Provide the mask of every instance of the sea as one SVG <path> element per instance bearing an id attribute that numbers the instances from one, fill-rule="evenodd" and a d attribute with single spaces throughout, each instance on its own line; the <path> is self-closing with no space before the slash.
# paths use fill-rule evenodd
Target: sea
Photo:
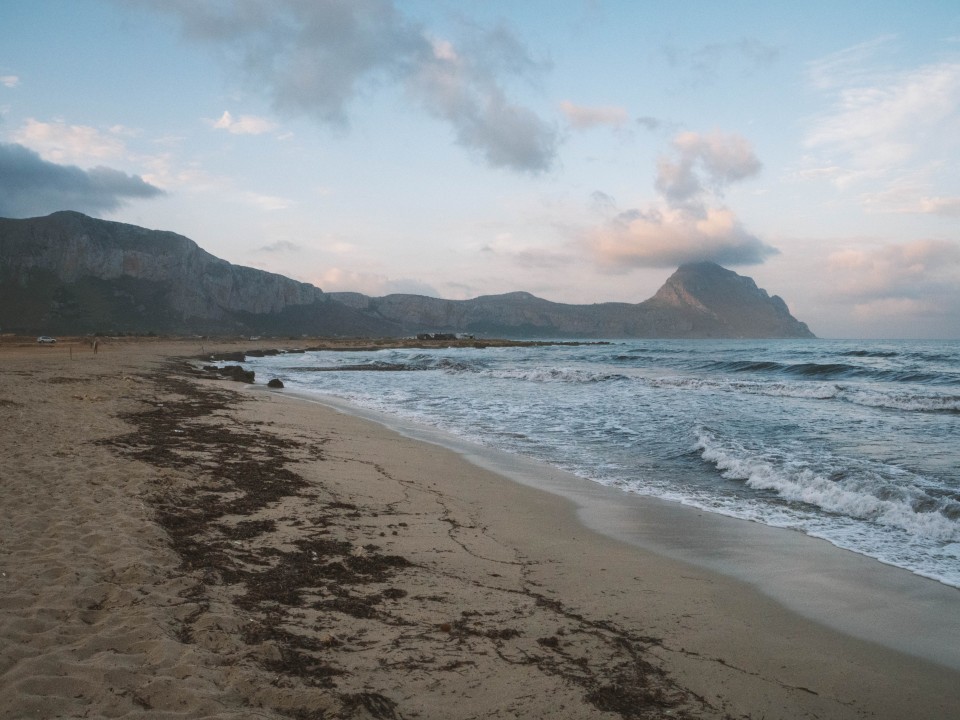
<path id="1" fill-rule="evenodd" d="M 806 340 L 637 340 L 529 347 L 315 351 L 246 359 L 260 382 L 275 377 L 296 391 L 339 400 L 458 436 L 462 439 L 555 466 L 591 482 L 802 533 L 951 586 L 960 587 L 960 341 L 854 341 Z"/>

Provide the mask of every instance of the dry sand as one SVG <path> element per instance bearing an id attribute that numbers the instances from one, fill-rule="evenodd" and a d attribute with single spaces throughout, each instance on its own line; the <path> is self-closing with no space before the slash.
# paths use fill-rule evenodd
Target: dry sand
<path id="1" fill-rule="evenodd" d="M 411 440 L 378 425 L 279 393 L 253 392 L 238 383 L 199 378 L 183 358 L 200 352 L 200 342 L 101 341 L 97 356 L 84 343 L 39 347 L 3 340 L 0 352 L 0 718 L 148 717 L 153 718 L 603 718 L 949 718 L 960 708 L 960 672 L 840 634 L 800 617 L 737 581 L 601 536 L 579 524 L 572 503 L 476 467 L 449 450 Z"/>

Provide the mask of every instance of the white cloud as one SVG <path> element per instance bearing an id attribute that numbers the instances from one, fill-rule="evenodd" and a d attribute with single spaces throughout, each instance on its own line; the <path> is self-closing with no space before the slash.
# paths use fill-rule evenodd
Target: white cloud
<path id="1" fill-rule="evenodd" d="M 291 200 L 283 197 L 259 194 L 251 192 L 245 192 L 242 196 L 246 202 L 260 209 L 269 211 L 282 210 L 292 207 L 295 203 Z"/>
<path id="2" fill-rule="evenodd" d="M 20 78 L 15 75 L 6 75 L 4 76 L 0 76 L 0 85 L 5 87 L 11 89 L 18 87 L 20 83 Z"/>
<path id="3" fill-rule="evenodd" d="M 207 121 L 213 128 L 226 130 L 232 134 L 241 134 L 257 135 L 266 133 L 271 131 L 277 127 L 276 123 L 261 117 L 246 115 L 242 115 L 236 119 L 229 111 L 224 111 L 223 115 L 217 121 Z"/>
<path id="4" fill-rule="evenodd" d="M 879 55 L 890 47 L 897 36 L 888 34 L 835 52 L 807 64 L 807 78 L 812 86 L 821 90 L 829 90 L 856 85 L 870 84 L 875 73 L 874 64 Z"/>
<path id="5" fill-rule="evenodd" d="M 259 248 L 259 252 L 272 253 L 276 253 L 299 252 L 303 249 L 301 245 L 288 240 L 280 240 L 268 245 Z"/>
<path id="6" fill-rule="evenodd" d="M 328 269 L 310 281 L 321 288 L 326 292 L 359 292 L 373 297 L 377 297 L 395 293 L 415 294 L 436 297 L 441 296 L 434 287 L 426 283 L 409 278 L 393 279 L 386 275 L 366 272 L 358 272 L 335 267 Z"/>
<path id="7" fill-rule="evenodd" d="M 868 249 L 846 248 L 832 253 L 828 258 L 827 269 L 834 279 L 832 284 L 835 293 L 865 302 L 883 299 L 921 298 L 940 295 L 947 290 L 954 295 L 960 292 L 960 243 L 940 240 L 919 240 L 901 244 L 890 244 Z"/>
<path id="8" fill-rule="evenodd" d="M 890 69 L 884 65 L 885 54 L 897 49 L 890 36 L 850 48 L 812 63 L 808 68 L 808 82 L 823 92 L 829 108 L 809 121 L 804 142 L 810 153 L 800 177 L 829 180 L 840 192 L 856 188 L 868 210 L 888 209 L 887 200 L 896 199 L 892 206 L 895 212 L 942 212 L 957 191 L 952 166 L 942 161 L 960 147 L 960 62 L 947 60 L 905 69 Z M 923 201 L 945 197 L 947 204 Z M 909 195 L 903 190 L 912 185 Z"/>
<path id="9" fill-rule="evenodd" d="M 925 131 L 935 131 L 956 120 L 960 106 L 960 63 L 941 63 L 898 74 L 873 85 L 842 88 L 831 111 L 815 120 L 806 137 L 805 144 L 812 148 L 822 147 L 846 153 L 857 166 L 882 168 L 908 159 L 918 152 Z"/>
<path id="10" fill-rule="evenodd" d="M 58 163 L 68 162 L 82 166 L 101 163 L 106 160 L 116 160 L 124 157 L 126 150 L 124 142 L 114 134 L 106 134 L 93 127 L 81 125 L 69 125 L 61 121 L 46 123 L 31 118 L 12 136 L 15 141 L 38 152 L 43 159 Z"/>
<path id="11" fill-rule="evenodd" d="M 114 135 L 132 138 L 140 137 L 142 134 L 142 130 L 135 128 L 130 128 L 121 124 L 115 124 L 109 128 L 109 132 Z"/>
<path id="12" fill-rule="evenodd" d="M 211 174 L 195 162 L 183 164 L 171 153 L 163 153 L 143 158 L 141 164 L 147 170 L 143 174 L 144 179 L 157 186 L 169 190 L 175 189 L 179 191 L 200 192 L 215 192 L 226 193 L 232 189 L 232 183 L 228 178 Z"/>
<path id="13" fill-rule="evenodd" d="M 617 129 L 623 128 L 629 120 L 629 115 L 624 108 L 616 106 L 581 106 L 566 100 L 560 103 L 560 110 L 574 129 L 583 130 L 601 126 L 607 126 Z"/>
<path id="14" fill-rule="evenodd" d="M 719 264 L 738 265 L 759 263 L 777 251 L 747 231 L 731 211 L 725 208 L 706 208 L 702 218 L 672 207 L 661 210 L 654 209 L 642 212 L 635 210 L 622 213 L 611 221 L 589 232 L 585 239 L 586 246 L 597 264 L 607 272 L 625 272 L 638 267 L 673 267 L 688 262 L 709 260 Z"/>
<path id="15" fill-rule="evenodd" d="M 960 196 L 932 196 L 925 194 L 929 188 L 929 184 L 922 179 L 905 177 L 898 181 L 893 181 L 885 188 L 877 192 L 861 194 L 861 201 L 865 209 L 877 213 L 932 215 L 951 217 L 960 216 Z"/>
<path id="16" fill-rule="evenodd" d="M 924 197 L 920 199 L 919 206 L 919 212 L 923 213 L 953 216 L 960 216 L 960 195 L 953 197 Z"/>

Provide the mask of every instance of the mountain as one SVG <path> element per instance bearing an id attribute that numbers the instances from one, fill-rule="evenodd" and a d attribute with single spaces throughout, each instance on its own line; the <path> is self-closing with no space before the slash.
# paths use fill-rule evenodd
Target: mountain
<path id="1" fill-rule="evenodd" d="M 67 211 L 32 219 L 0 219 L 0 326 L 6 331 L 58 334 L 135 332 L 225 334 L 396 336 L 420 333 L 468 333 L 480 336 L 559 338 L 663 337 L 667 338 L 814 337 L 805 324 L 794 319 L 782 299 L 770 296 L 750 279 L 711 263 L 682 265 L 651 299 L 638 304 L 618 303 L 571 305 L 552 302 L 521 292 L 458 301 L 399 294 L 375 298 L 356 293 L 325 293 L 315 286 L 272 273 L 231 264 L 202 250 L 195 242 L 177 234 L 95 219 Z"/>
<path id="2" fill-rule="evenodd" d="M 688 338 L 809 338 L 814 336 L 807 326 L 793 317 L 782 299 L 757 287 L 753 280 L 709 262 L 685 264 L 673 274 L 653 297 L 639 304 L 613 303 L 574 305 L 555 303 L 521 292 L 457 301 L 401 294 L 372 298 L 356 293 L 331 292 L 333 298 L 372 317 L 397 324 L 403 332 L 457 332 L 506 337 L 550 337 L 611 338 L 631 337 Z"/>
<path id="3" fill-rule="evenodd" d="M 91 218 L 77 212 L 64 211 L 36 219 L 0 219 L 0 327 L 10 331 L 62 333 L 102 332 L 241 334 L 247 333 L 300 334 L 387 334 L 394 328 L 337 303 L 317 287 L 279 275 L 228 263 L 204 251 L 194 241 L 176 234 Z"/>

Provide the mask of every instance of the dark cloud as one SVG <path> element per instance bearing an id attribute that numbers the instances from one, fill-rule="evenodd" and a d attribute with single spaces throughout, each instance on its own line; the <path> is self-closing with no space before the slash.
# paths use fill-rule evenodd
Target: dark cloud
<path id="1" fill-rule="evenodd" d="M 26 217 L 44 215 L 60 210 L 73 210 L 93 214 L 114 210 L 130 199 L 155 197 L 164 194 L 162 190 L 146 182 L 142 178 L 104 167 L 83 170 L 75 166 L 60 165 L 43 160 L 37 153 L 21 145 L 0 143 L 0 217 Z"/>
<path id="2" fill-rule="evenodd" d="M 188 37 L 215 45 L 231 67 L 237 68 L 256 90 L 266 93 L 280 114 L 310 116 L 322 122 L 346 128 L 351 104 L 359 95 L 387 84 L 401 84 L 426 111 L 452 125 L 458 143 L 479 155 L 492 166 L 538 173 L 550 169 L 556 156 L 557 130 L 531 110 L 509 99 L 504 82 L 510 78 L 527 76 L 538 67 L 521 44 L 503 25 L 482 32 L 474 27 L 461 49 L 433 38 L 423 28 L 406 18 L 390 0 L 237 0 L 233 2 L 201 2 L 180 0 L 152 3 L 135 0 L 139 5 L 175 14 Z"/>
<path id="3" fill-rule="evenodd" d="M 686 84 L 694 86 L 713 84 L 722 73 L 731 71 L 748 75 L 773 65 L 779 58 L 780 52 L 778 48 L 766 44 L 754 38 L 745 38 L 738 41 L 725 43 L 710 43 L 694 49 L 682 48 L 672 45 L 664 45 L 660 50 L 664 58 L 669 65 L 687 75 Z"/>
<path id="4" fill-rule="evenodd" d="M 598 190 L 591 193 L 590 198 L 590 203 L 594 211 L 603 214 L 609 214 L 616 210 L 616 201 L 612 196 L 602 191 Z"/>
<path id="5" fill-rule="evenodd" d="M 650 116 L 643 116 L 636 118 L 637 124 L 652 132 L 657 130 L 661 127 L 662 123 L 658 118 Z"/>

